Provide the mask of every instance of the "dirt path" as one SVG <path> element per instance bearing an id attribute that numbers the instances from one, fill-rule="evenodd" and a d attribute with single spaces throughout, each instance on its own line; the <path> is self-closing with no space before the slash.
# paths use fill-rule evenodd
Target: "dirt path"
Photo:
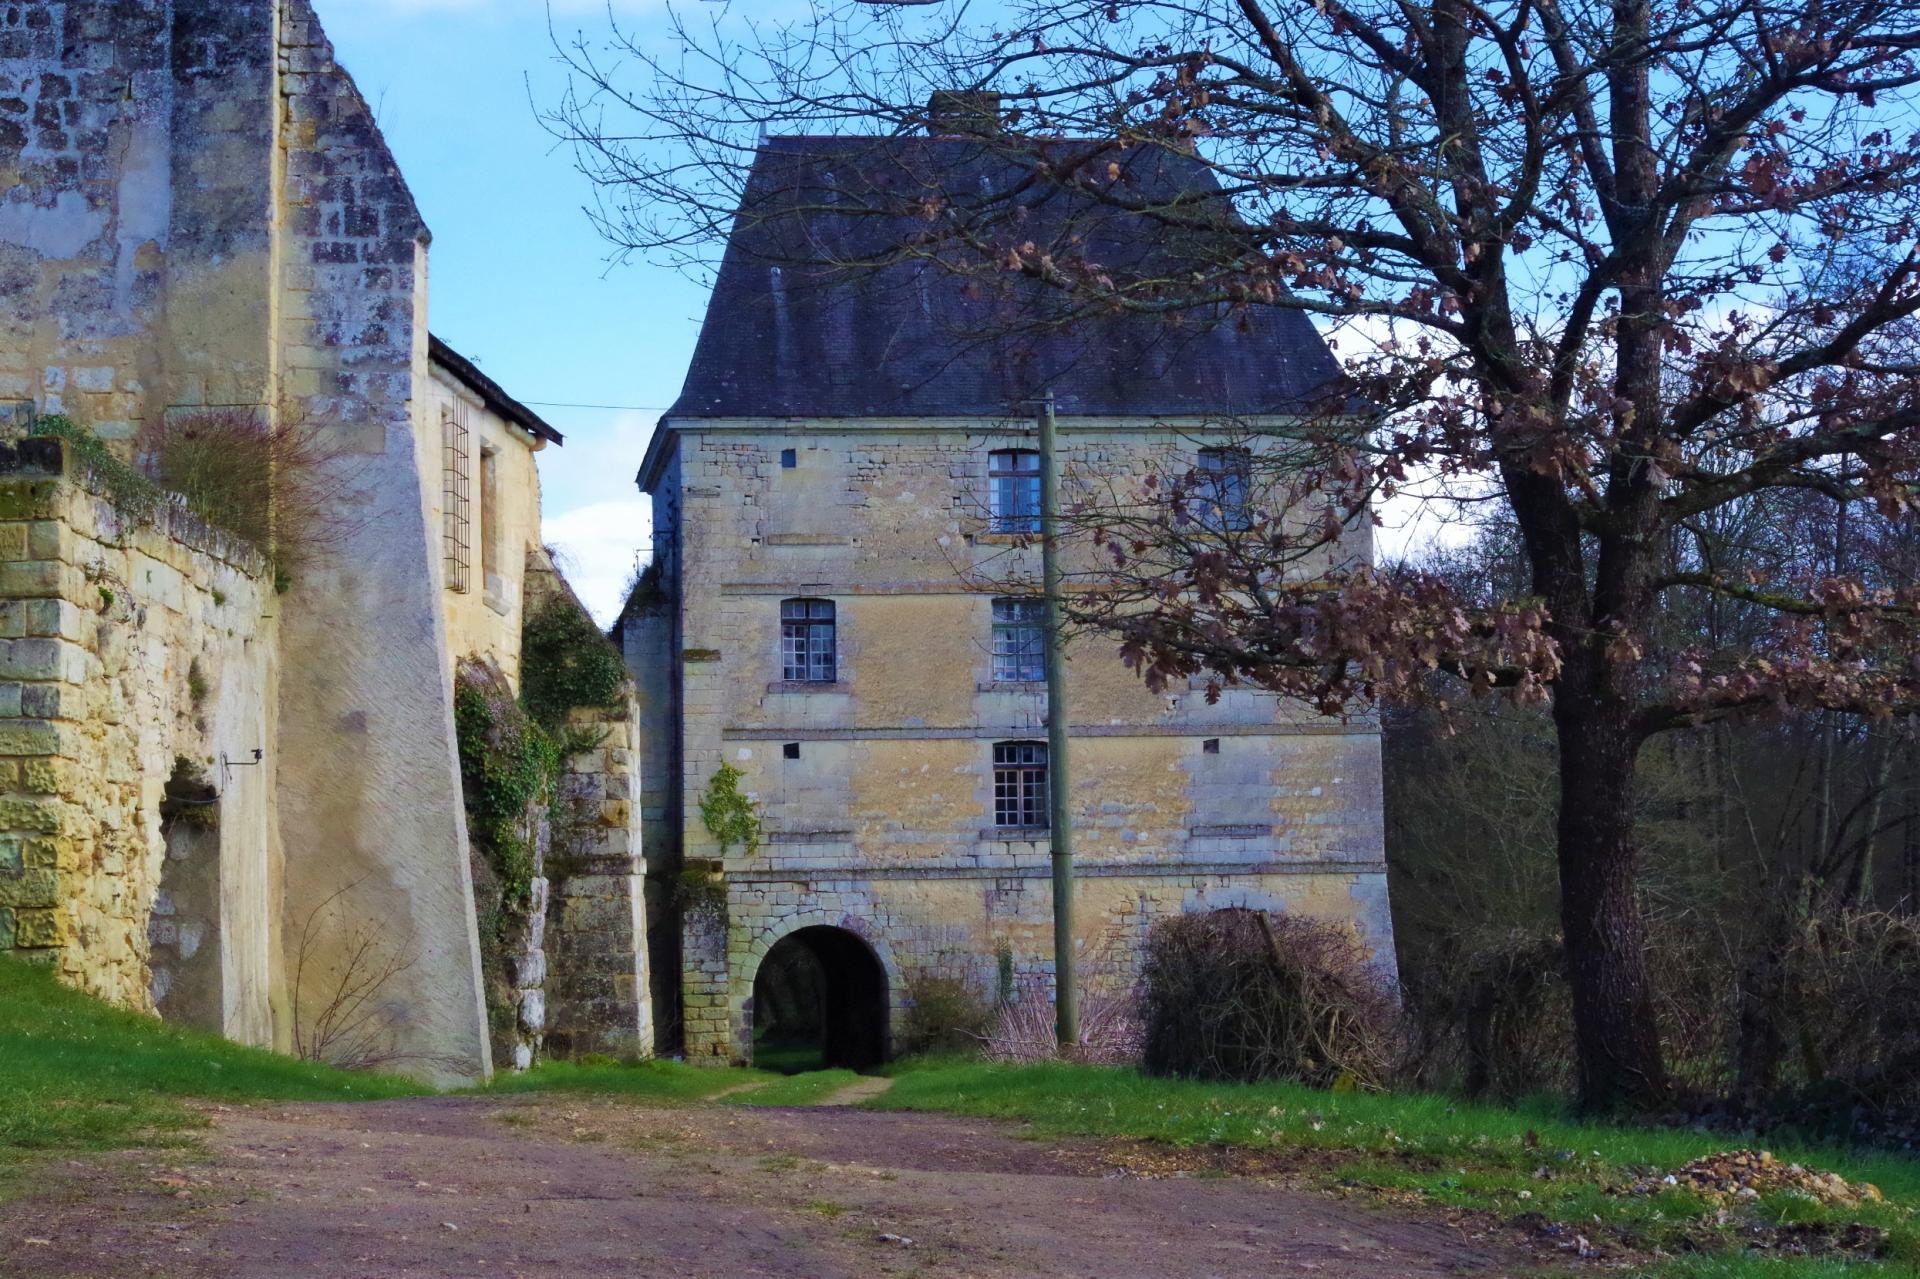
<path id="1" fill-rule="evenodd" d="M 204 1152 L 187 1161 L 150 1152 L 53 1166 L 37 1196 L 0 1210 L 0 1275 L 10 1279 L 593 1279 L 611 1275 L 670 1279 L 1083 1276 L 1092 1279 L 1235 1277 L 1360 1279 L 1534 1274 L 1524 1255 L 1433 1218 L 1417 1219 L 1330 1197 L 1229 1177 L 1135 1178 L 1098 1145 L 1055 1146 L 1022 1139 L 1016 1128 L 942 1117 L 834 1108 L 763 1110 L 716 1106 L 664 1107 L 550 1097 L 517 1099 L 442 1098 L 349 1106 L 278 1107 L 218 1112 Z"/>

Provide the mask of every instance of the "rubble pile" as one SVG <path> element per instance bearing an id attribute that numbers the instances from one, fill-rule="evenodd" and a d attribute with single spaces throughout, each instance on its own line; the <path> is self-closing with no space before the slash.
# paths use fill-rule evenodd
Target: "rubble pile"
<path id="1" fill-rule="evenodd" d="M 1827 1204 L 1850 1206 L 1882 1200 L 1881 1192 L 1869 1182 L 1850 1183 L 1836 1174 L 1778 1160 L 1769 1151 L 1741 1150 L 1703 1156 L 1664 1176 L 1654 1176 L 1634 1183 L 1633 1194 L 1656 1194 L 1674 1188 L 1690 1190 L 1720 1205 L 1779 1192 L 1797 1193 Z"/>

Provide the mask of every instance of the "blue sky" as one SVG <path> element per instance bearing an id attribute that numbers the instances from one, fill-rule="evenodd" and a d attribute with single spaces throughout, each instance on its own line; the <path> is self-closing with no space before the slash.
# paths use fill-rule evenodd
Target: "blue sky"
<path id="1" fill-rule="evenodd" d="M 671 269 L 637 261 L 616 265 L 585 213 L 594 191 L 539 123 L 534 110 L 557 103 L 566 83 L 550 36 L 548 0 L 313 0 L 337 50 L 369 101 L 433 231 L 431 309 L 433 330 L 567 434 L 567 445 L 542 455 L 547 541 L 561 550 L 569 576 L 597 616 L 611 621 L 624 583 L 650 539 L 648 507 L 632 483 L 655 420 L 677 395 L 706 307 L 706 287 Z M 607 36 L 615 19 L 630 36 L 665 39 L 665 0 L 553 0 L 552 21 L 561 35 Z M 1405 499 L 1388 507 L 1379 544 L 1392 555 L 1445 534 L 1431 504 Z M 795 8 L 795 0 L 678 0 L 682 10 L 765 15 Z M 625 408 L 568 408 L 558 404 L 621 406 Z"/>
<path id="2" fill-rule="evenodd" d="M 541 128 L 529 103 L 552 104 L 565 82 L 554 61 L 545 0 L 314 0 L 338 54 L 370 102 L 433 232 L 430 291 L 431 327 L 519 398 L 532 402 L 632 406 L 629 410 L 539 408 L 569 440 L 542 456 L 547 538 L 565 551 L 570 577 L 603 618 L 617 607 L 619 589 L 649 537 L 646 506 L 632 482 L 654 421 L 678 391 L 705 306 L 705 289 L 672 270 L 636 262 L 616 267 L 581 208 L 592 199 L 591 187 Z M 607 0 L 558 0 L 553 18 L 566 29 L 607 30 Z M 658 6 L 650 0 L 615 0 L 621 19 L 645 30 Z"/>

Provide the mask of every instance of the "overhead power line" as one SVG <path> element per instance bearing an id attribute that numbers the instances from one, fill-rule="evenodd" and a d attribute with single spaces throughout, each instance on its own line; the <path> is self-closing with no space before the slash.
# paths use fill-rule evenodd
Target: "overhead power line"
<path id="1" fill-rule="evenodd" d="M 667 409 L 663 406 L 642 406 L 560 402 L 548 402 L 529 400 L 520 401 L 529 407 L 578 409 L 664 413 Z"/>

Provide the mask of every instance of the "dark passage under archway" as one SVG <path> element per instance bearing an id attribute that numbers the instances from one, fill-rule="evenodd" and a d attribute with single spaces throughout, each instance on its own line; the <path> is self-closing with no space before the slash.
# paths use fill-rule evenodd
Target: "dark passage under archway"
<path id="1" fill-rule="evenodd" d="M 794 1072 L 824 1068 L 873 1069 L 886 1058 L 888 997 L 885 973 L 871 948 L 853 932 L 827 925 L 799 929 L 777 942 L 762 961 L 755 976 L 753 997 L 754 1063 L 762 1068 Z"/>

